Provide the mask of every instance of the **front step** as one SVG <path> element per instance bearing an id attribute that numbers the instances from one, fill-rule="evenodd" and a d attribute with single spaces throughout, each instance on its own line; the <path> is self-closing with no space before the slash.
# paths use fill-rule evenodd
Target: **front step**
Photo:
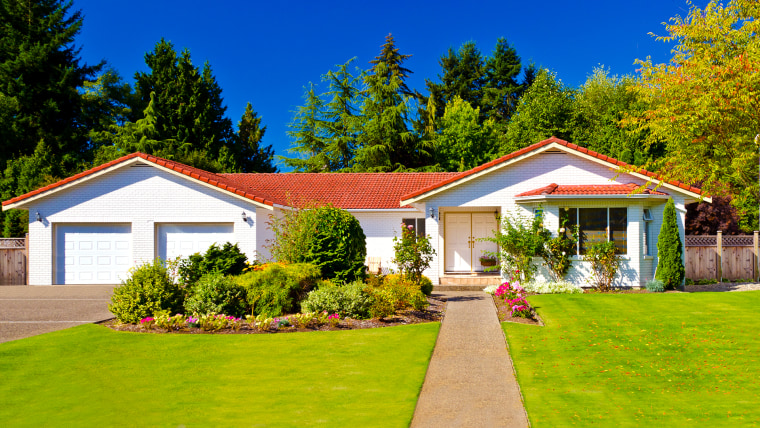
<path id="1" fill-rule="evenodd" d="M 434 286 L 434 291 L 482 291 L 486 286 L 493 285 L 499 285 L 502 281 L 500 275 L 484 275 L 445 275 L 439 278 L 439 284 Z"/>

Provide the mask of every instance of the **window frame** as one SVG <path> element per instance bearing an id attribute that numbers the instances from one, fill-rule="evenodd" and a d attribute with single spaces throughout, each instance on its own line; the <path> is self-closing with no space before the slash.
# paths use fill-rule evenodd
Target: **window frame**
<path id="1" fill-rule="evenodd" d="M 405 226 L 412 225 L 418 237 L 420 236 L 424 236 L 426 232 L 425 227 L 425 223 L 426 217 L 414 217 L 412 218 L 402 218 L 402 222 Z"/>
<path id="2" fill-rule="evenodd" d="M 576 252 L 573 256 L 580 257 L 586 253 L 583 250 L 581 237 L 583 232 L 581 228 L 581 209 L 595 210 L 604 209 L 606 212 L 606 224 L 605 228 L 606 242 L 615 242 L 614 238 L 615 234 L 612 233 L 611 214 L 611 209 L 621 209 L 625 210 L 625 228 L 623 232 L 625 233 L 625 243 L 624 250 L 616 246 L 618 255 L 624 256 L 628 256 L 628 240 L 629 212 L 629 207 L 613 206 L 595 207 L 591 206 L 587 207 L 574 207 L 560 207 L 559 219 L 560 223 L 560 227 L 562 227 L 563 213 L 565 210 L 568 221 L 572 219 L 571 210 L 575 210 L 575 224 L 566 224 L 570 227 L 577 226 L 580 237 L 576 243 Z"/>

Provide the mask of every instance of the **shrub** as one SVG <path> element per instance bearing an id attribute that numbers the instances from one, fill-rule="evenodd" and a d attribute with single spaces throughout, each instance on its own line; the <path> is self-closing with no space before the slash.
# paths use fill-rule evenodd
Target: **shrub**
<path id="1" fill-rule="evenodd" d="M 395 263 L 403 274 L 414 283 L 422 285 L 421 281 L 423 277 L 422 272 L 429 267 L 435 253 L 429 241 L 429 236 L 425 235 L 422 236 L 418 235 L 412 226 L 401 224 L 402 235 L 401 239 L 394 236 L 393 240 L 394 244 L 394 257 L 392 262 Z"/>
<path id="2" fill-rule="evenodd" d="M 431 280 L 425 276 L 421 276 L 419 281 L 420 289 L 424 295 L 429 296 L 432 294 L 433 288 L 433 284 Z"/>
<path id="3" fill-rule="evenodd" d="M 384 318 L 394 314 L 398 311 L 410 308 L 421 310 L 427 307 L 428 303 L 426 298 L 420 289 L 419 286 L 401 275 L 387 275 L 380 287 L 368 287 L 367 290 L 372 296 L 372 306 L 370 310 L 370 315 L 374 318 Z"/>
<path id="4" fill-rule="evenodd" d="M 355 281 L 344 285 L 335 285 L 329 282 L 325 282 L 320 284 L 319 288 L 310 292 L 305 300 L 301 304 L 303 311 L 310 312 L 326 312 L 330 314 L 338 314 L 343 317 L 349 317 L 361 319 L 369 316 L 372 300 L 370 296 L 365 290 L 365 284 L 360 281 Z"/>
<path id="5" fill-rule="evenodd" d="M 500 247 L 500 258 L 503 262 L 502 269 L 505 274 L 517 271 L 523 281 L 531 281 L 538 267 L 533 262 L 533 257 L 542 257 L 545 250 L 545 242 L 550 239 L 551 233 L 542 226 L 543 217 L 528 218 L 515 212 L 502 215 L 501 227 L 496 232 L 496 236 L 485 239 L 494 242 Z"/>
<path id="6" fill-rule="evenodd" d="M 245 314 L 247 306 L 246 303 L 246 290 L 232 279 L 217 271 L 214 271 L 201 277 L 195 285 L 190 289 L 190 295 L 186 298 L 184 306 L 186 313 L 199 315 L 216 314 L 225 314 L 239 317 Z"/>
<path id="7" fill-rule="evenodd" d="M 119 321 L 126 323 L 136 323 L 145 318 L 151 317 L 156 313 L 163 310 L 175 313 L 181 311 L 183 302 L 183 291 L 179 284 L 174 282 L 168 270 L 160 259 L 130 269 L 128 278 L 122 282 L 120 286 L 114 289 L 109 307 L 109 311 L 114 314 Z"/>
<path id="8" fill-rule="evenodd" d="M 583 289 L 578 285 L 566 281 L 544 282 L 538 282 L 535 281 L 524 284 L 524 290 L 529 293 L 540 294 L 570 294 L 583 293 Z"/>
<path id="9" fill-rule="evenodd" d="M 664 292 L 665 290 L 665 286 L 663 282 L 657 279 L 653 279 L 646 282 L 645 286 L 648 291 L 651 292 Z"/>
<path id="10" fill-rule="evenodd" d="M 672 199 L 668 199 L 663 214 L 663 221 L 658 238 L 657 249 L 658 263 L 655 278 L 663 282 L 667 289 L 673 289 L 681 285 L 685 276 L 685 271 L 682 254 L 682 245 L 678 228 L 675 207 Z"/>
<path id="11" fill-rule="evenodd" d="M 177 269 L 180 280 L 186 285 L 193 285 L 204 275 L 213 272 L 219 272 L 225 275 L 240 275 L 247 266 L 247 256 L 241 252 L 237 244 L 232 244 L 227 241 L 221 248 L 214 243 L 206 250 L 205 254 L 196 253 L 183 260 L 179 260 Z"/>
<path id="12" fill-rule="evenodd" d="M 364 262 L 366 257 L 366 238 L 359 222 L 355 217 L 346 211 L 329 205 L 323 205 L 301 210 L 293 210 L 284 213 L 282 219 L 272 215 L 270 225 L 275 237 L 270 248 L 271 254 L 276 261 L 287 263 L 309 263 L 320 267 L 323 277 L 345 282 L 364 279 L 366 275 Z"/>
<path id="13" fill-rule="evenodd" d="M 235 281 L 246 289 L 248 303 L 254 315 L 278 316 L 288 312 L 298 312 L 300 302 L 321 278 L 321 273 L 319 267 L 309 264 L 297 264 L 285 265 L 273 263 L 259 266 L 255 270 L 236 277 Z"/>
<path id="14" fill-rule="evenodd" d="M 544 244 L 544 250 L 541 255 L 548 269 L 555 281 L 561 282 L 572 264 L 571 256 L 576 253 L 576 245 L 578 238 L 578 231 L 577 226 L 570 228 L 569 233 L 564 222 L 562 226 L 558 231 L 557 236 L 546 240 Z"/>
<path id="15" fill-rule="evenodd" d="M 591 263 L 592 277 L 591 279 L 593 287 L 600 291 L 608 291 L 612 289 L 612 284 L 615 276 L 618 271 L 620 256 L 616 254 L 616 247 L 614 242 L 610 241 L 605 241 L 588 246 L 583 260 Z"/>

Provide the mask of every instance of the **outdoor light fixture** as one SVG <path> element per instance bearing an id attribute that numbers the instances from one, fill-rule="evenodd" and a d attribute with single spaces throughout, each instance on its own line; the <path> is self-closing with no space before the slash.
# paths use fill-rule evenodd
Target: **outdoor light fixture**
<path id="1" fill-rule="evenodd" d="M 242 215 L 242 220 L 247 223 L 248 222 L 248 218 L 245 212 L 243 212 Z"/>
<path id="2" fill-rule="evenodd" d="M 499 215 L 498 214 L 498 210 L 496 210 L 495 209 L 494 214 L 495 219 L 498 219 Z"/>
<path id="3" fill-rule="evenodd" d="M 38 212 L 36 212 L 36 221 L 38 222 L 42 222 L 42 218 L 40 213 Z"/>
<path id="4" fill-rule="evenodd" d="M 429 210 L 429 215 L 431 219 L 435 219 L 435 212 L 433 207 L 430 207 Z"/>

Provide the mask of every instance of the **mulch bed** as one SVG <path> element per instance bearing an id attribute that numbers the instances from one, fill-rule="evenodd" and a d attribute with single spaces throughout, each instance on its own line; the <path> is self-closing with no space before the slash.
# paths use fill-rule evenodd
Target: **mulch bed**
<path id="1" fill-rule="evenodd" d="M 394 326 L 424 323 L 441 321 L 445 311 L 446 301 L 443 296 L 434 295 L 428 298 L 429 306 L 423 310 L 408 310 L 402 311 L 393 316 L 382 319 L 371 319 L 365 320 L 351 319 L 341 320 L 337 326 L 322 325 L 318 326 L 313 322 L 306 328 L 299 328 L 295 326 L 282 327 L 278 329 L 273 328 L 268 331 L 264 332 L 252 328 L 245 322 L 239 330 L 225 329 L 214 331 L 204 331 L 199 328 L 191 328 L 187 327 L 177 331 L 169 331 L 159 328 L 147 329 L 140 325 L 130 324 L 123 324 L 114 318 L 100 323 L 114 330 L 147 333 L 203 334 L 268 334 L 318 331 L 340 331 L 360 329 L 389 327 Z M 277 318 L 285 318 L 285 315 Z"/>

